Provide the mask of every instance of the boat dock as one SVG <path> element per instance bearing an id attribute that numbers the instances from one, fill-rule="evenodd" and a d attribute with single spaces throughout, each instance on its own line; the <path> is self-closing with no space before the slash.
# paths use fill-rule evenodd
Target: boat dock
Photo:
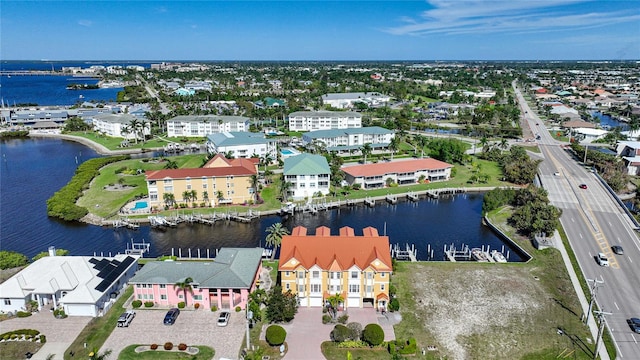
<path id="1" fill-rule="evenodd" d="M 137 255 L 144 258 L 144 254 L 148 252 L 150 248 L 150 243 L 147 243 L 143 241 L 142 243 L 136 243 L 132 240 L 131 244 L 131 248 L 129 248 L 129 244 L 127 244 L 127 249 L 125 250 L 125 254 L 130 255 Z"/>
<path id="2" fill-rule="evenodd" d="M 370 197 L 368 197 L 364 199 L 364 204 L 368 206 L 369 207 L 374 207 L 375 205 L 375 200 Z"/>
<path id="3" fill-rule="evenodd" d="M 417 262 L 417 250 L 414 245 L 405 244 L 405 250 L 401 249 L 399 243 L 394 245 L 390 245 L 390 249 L 391 257 L 397 260 L 408 260 L 412 262 Z"/>
<path id="4" fill-rule="evenodd" d="M 413 202 L 417 202 L 419 200 L 419 196 L 415 193 L 414 192 L 410 192 L 406 194 L 407 199 Z"/>
<path id="5" fill-rule="evenodd" d="M 503 246 L 501 251 L 495 250 L 491 251 L 488 244 L 485 249 L 484 245 L 479 248 L 469 248 L 469 246 L 464 244 L 458 249 L 454 244 L 449 245 L 444 245 L 444 249 L 445 259 L 452 262 L 455 262 L 460 260 L 465 261 L 471 261 L 495 263 L 504 263 L 508 262 L 509 254 L 508 249 L 505 256 L 505 247 Z"/>
<path id="6" fill-rule="evenodd" d="M 440 197 L 440 195 L 453 195 L 465 193 L 469 190 L 466 188 L 441 188 L 443 189 L 438 189 L 430 190 L 426 191 L 427 196 L 436 199 Z"/>
<path id="7" fill-rule="evenodd" d="M 391 204 L 396 204 L 397 202 L 397 196 L 395 195 L 387 195 L 385 198 L 386 201 Z"/>
<path id="8" fill-rule="evenodd" d="M 133 222 L 127 218 L 121 218 L 121 219 L 113 221 L 112 226 L 116 229 L 120 228 L 125 227 L 129 229 L 135 230 L 139 229 L 140 225 L 137 223 Z"/>

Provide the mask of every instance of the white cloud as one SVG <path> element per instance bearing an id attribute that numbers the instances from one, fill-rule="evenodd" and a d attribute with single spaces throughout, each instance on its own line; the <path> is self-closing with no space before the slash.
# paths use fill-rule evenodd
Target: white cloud
<path id="1" fill-rule="evenodd" d="M 86 27 L 91 27 L 93 24 L 93 22 L 89 20 L 80 19 L 82 20 L 78 20 L 78 25 Z"/>
<path id="2" fill-rule="evenodd" d="M 416 19 L 403 17 L 399 20 L 404 24 L 384 30 L 388 33 L 400 35 L 416 35 L 439 34 L 451 35 L 479 33 L 523 33 L 557 31 L 571 29 L 583 29 L 606 26 L 613 24 L 640 20 L 640 14 L 619 11 L 615 12 L 578 12 L 579 7 L 566 5 L 574 5 L 585 0 L 525 1 L 507 1 L 503 0 L 495 1 L 471 0 L 458 1 L 442 0 L 429 0 L 428 2 L 433 8 L 424 12 Z"/>

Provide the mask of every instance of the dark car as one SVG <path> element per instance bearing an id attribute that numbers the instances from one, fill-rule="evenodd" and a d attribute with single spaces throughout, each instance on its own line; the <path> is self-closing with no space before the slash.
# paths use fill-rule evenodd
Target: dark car
<path id="1" fill-rule="evenodd" d="M 164 325 L 173 325 L 175 322 L 180 312 L 181 311 L 177 308 L 173 308 L 169 310 L 165 316 L 164 321 L 163 320 Z"/>
<path id="2" fill-rule="evenodd" d="M 633 331 L 640 334 L 640 319 L 638 318 L 631 318 L 627 320 L 627 322 L 632 330 Z"/>
<path id="3" fill-rule="evenodd" d="M 618 245 L 615 245 L 611 247 L 611 248 L 614 253 L 618 255 L 623 255 L 624 253 L 624 251 L 622 247 Z"/>
<path id="4" fill-rule="evenodd" d="M 579 188 L 583 189 L 587 189 L 587 185 L 585 184 L 581 184 L 580 183 Z"/>

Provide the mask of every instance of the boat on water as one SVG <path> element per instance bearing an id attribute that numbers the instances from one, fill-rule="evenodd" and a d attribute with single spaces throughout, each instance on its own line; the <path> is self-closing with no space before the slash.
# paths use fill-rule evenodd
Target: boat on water
<path id="1" fill-rule="evenodd" d="M 81 93 L 79 96 L 79 99 L 83 99 L 84 97 Z"/>
<path id="2" fill-rule="evenodd" d="M 474 248 L 472 249 L 471 250 L 471 255 L 473 259 L 479 262 L 488 262 L 489 260 L 486 253 L 479 248 Z"/>
<path id="3" fill-rule="evenodd" d="M 281 215 L 292 214 L 294 213 L 296 206 L 296 204 L 291 202 L 287 202 L 284 207 L 283 206 L 280 210 L 280 213 Z"/>
<path id="4" fill-rule="evenodd" d="M 495 262 L 502 263 L 506 263 L 507 261 L 507 260 L 504 255 L 500 252 L 496 250 L 491 251 L 491 255 Z"/>

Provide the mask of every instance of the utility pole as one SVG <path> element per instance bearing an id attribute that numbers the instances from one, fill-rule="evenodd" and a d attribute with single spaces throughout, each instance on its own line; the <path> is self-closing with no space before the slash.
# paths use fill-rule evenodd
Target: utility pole
<path id="1" fill-rule="evenodd" d="M 598 323 L 599 327 L 598 336 L 596 343 L 596 347 L 594 353 L 594 358 L 592 359 L 596 360 L 597 359 L 603 332 L 605 325 L 605 316 L 608 315 L 612 315 L 612 313 L 601 311 L 594 311 L 595 315 L 597 316 L 599 320 Z"/>
<path id="2" fill-rule="evenodd" d="M 591 282 L 593 283 L 590 289 L 591 297 L 589 304 L 588 310 L 586 315 L 585 324 L 588 324 L 588 321 L 592 311 L 593 305 L 595 301 L 597 290 L 598 285 L 604 283 L 604 281 L 595 279 L 587 279 L 587 282 Z"/>

